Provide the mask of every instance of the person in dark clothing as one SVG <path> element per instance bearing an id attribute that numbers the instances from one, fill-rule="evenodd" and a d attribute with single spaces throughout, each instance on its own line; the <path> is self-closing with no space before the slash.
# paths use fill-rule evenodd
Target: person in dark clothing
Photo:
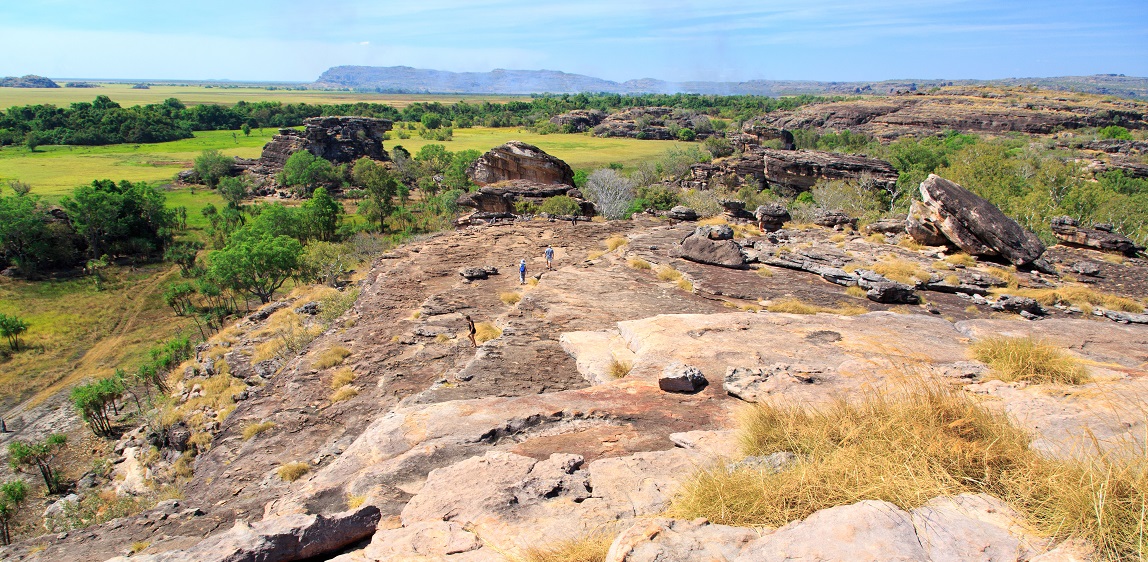
<path id="1" fill-rule="evenodd" d="M 469 315 L 464 316 L 468 326 L 468 337 L 471 342 L 473 347 L 477 349 L 476 336 L 476 328 L 475 324 Z"/>

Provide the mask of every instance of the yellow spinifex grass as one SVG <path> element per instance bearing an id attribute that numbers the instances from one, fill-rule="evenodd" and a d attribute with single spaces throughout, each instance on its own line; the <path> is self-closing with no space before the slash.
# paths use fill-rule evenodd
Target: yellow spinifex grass
<path id="1" fill-rule="evenodd" d="M 1007 382 L 1022 381 L 1037 383 L 1052 383 L 1081 384 L 1088 379 L 1087 372 L 1079 360 L 1051 343 L 1031 337 L 1007 337 L 999 336 L 986 338 L 977 342 L 973 347 L 974 356 L 991 368 L 991 376 Z"/>
<path id="2" fill-rule="evenodd" d="M 1024 516 L 1026 525 L 1056 541 L 1073 538 L 1089 541 L 1106 560 L 1139 560 L 1147 553 L 1144 538 L 1148 515 L 1148 463 L 1142 446 L 1087 459 L 1053 460 L 1029 448 L 1031 437 L 1013 424 L 1003 412 L 984 407 L 973 395 L 938 384 L 924 382 L 873 392 L 853 401 L 840 400 L 817 410 L 790 404 L 770 403 L 748 406 L 739 417 L 739 438 L 744 455 L 764 455 L 786 450 L 797 456 L 795 462 L 778 472 L 721 465 L 699 471 L 680 488 L 668 515 L 688 519 L 703 517 L 720 524 L 775 528 L 823 509 L 865 500 L 885 500 L 903 509 L 917 508 L 935 497 L 969 493 L 986 493 L 1006 501 Z"/>
<path id="3" fill-rule="evenodd" d="M 549 545 L 529 548 L 520 556 L 510 557 L 516 562 L 604 562 L 614 537 L 611 533 L 600 532 L 562 541 Z"/>
<path id="4" fill-rule="evenodd" d="M 277 475 L 283 480 L 288 482 L 292 482 L 300 478 L 311 470 L 310 466 L 306 463 L 300 462 L 289 462 L 279 467 L 276 471 Z"/>
<path id="5" fill-rule="evenodd" d="M 1075 306 L 1082 308 L 1097 306 L 1112 310 L 1134 313 L 1142 313 L 1145 309 L 1144 305 L 1132 299 L 1099 291 L 1081 285 L 1066 285 L 1061 287 L 1046 289 L 1009 289 L 995 292 L 1032 298 L 1042 304 L 1048 306 L 1060 304 Z"/>
<path id="6" fill-rule="evenodd" d="M 242 431 L 243 440 L 248 440 L 275 427 L 275 423 L 271 421 L 264 421 L 249 424 L 244 427 Z"/>
<path id="7" fill-rule="evenodd" d="M 476 335 L 475 333 L 476 343 L 480 344 L 497 338 L 501 336 L 502 332 L 498 327 L 488 322 L 476 323 Z"/>
<path id="8" fill-rule="evenodd" d="M 628 240 L 624 237 L 620 236 L 612 236 L 603 242 L 608 251 L 613 251 L 620 247 L 624 246 L 628 244 Z"/>
<path id="9" fill-rule="evenodd" d="M 838 307 L 834 308 L 826 307 L 804 302 L 799 299 L 793 298 L 784 298 L 773 302 L 764 308 L 770 312 L 797 314 L 813 314 L 824 313 L 844 315 L 856 315 L 871 312 L 866 308 L 846 303 L 839 303 Z"/>
<path id="10" fill-rule="evenodd" d="M 351 355 L 351 351 L 345 347 L 341 346 L 334 346 L 321 352 L 312 364 L 312 368 L 323 370 L 324 369 L 340 365 L 347 357 Z"/>

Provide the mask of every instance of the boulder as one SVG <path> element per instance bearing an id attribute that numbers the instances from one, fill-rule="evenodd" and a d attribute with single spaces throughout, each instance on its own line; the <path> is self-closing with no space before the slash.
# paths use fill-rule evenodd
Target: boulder
<path id="1" fill-rule="evenodd" d="M 566 190 L 574 187 L 573 170 L 563 161 L 546 153 L 537 147 L 520 141 L 510 141 L 487 152 L 467 168 L 467 176 L 478 185 L 483 186 L 514 180 L 524 180 L 533 184 L 548 185 L 560 184 L 566 186 Z"/>
<path id="2" fill-rule="evenodd" d="M 734 237 L 734 231 L 729 225 L 711 225 L 709 226 L 702 226 L 695 229 L 695 235 L 707 237 L 711 240 L 732 240 Z"/>
<path id="3" fill-rule="evenodd" d="M 673 363 L 666 366 L 658 380 L 659 389 L 669 392 L 691 393 L 701 391 L 707 384 L 707 380 L 698 368 L 680 363 Z"/>
<path id="4" fill-rule="evenodd" d="M 957 184 L 935 175 L 931 174 L 919 187 L 923 200 L 920 205 L 915 205 L 909 220 L 910 225 L 916 222 L 931 223 L 928 228 L 944 234 L 948 241 L 967 253 L 976 256 L 999 256 L 1020 267 L 1040 266 L 1037 262 L 1046 249 L 1036 235 L 1026 230 L 989 202 Z M 930 235 L 921 240 L 914 235 L 919 230 L 910 226 L 910 233 L 919 243 L 928 244 L 935 242 Z"/>
<path id="5" fill-rule="evenodd" d="M 710 238 L 708 232 L 702 233 L 695 231 L 685 238 L 680 244 L 680 254 L 682 258 L 699 263 L 739 269 L 746 269 L 748 260 L 742 248 L 737 242 L 729 239 L 715 240 Z"/>
<path id="6" fill-rule="evenodd" d="M 745 220 L 752 219 L 755 217 L 745 209 L 745 202 L 738 200 L 722 200 L 720 203 L 727 218 L 733 220 Z"/>
<path id="7" fill-rule="evenodd" d="M 867 298 L 875 302 L 887 304 L 915 304 L 920 302 L 914 287 L 893 281 L 870 270 L 856 270 L 857 285 L 866 290 Z"/>
<path id="8" fill-rule="evenodd" d="M 665 215 L 667 217 L 675 220 L 686 221 L 694 221 L 698 219 L 698 215 L 696 211 L 689 207 L 678 205 L 669 210 Z"/>
<path id="9" fill-rule="evenodd" d="M 1037 301 L 1031 298 L 1027 297 L 1008 295 L 1002 295 L 996 302 L 992 304 L 992 308 L 999 311 L 1005 311 L 1019 314 L 1025 312 L 1034 315 L 1044 315 L 1046 312 Z"/>
<path id="10" fill-rule="evenodd" d="M 1105 251 L 1119 252 L 1128 256 L 1134 256 L 1145 248 L 1138 246 L 1129 238 L 1113 231 L 1112 225 L 1094 225 L 1094 228 L 1082 228 L 1077 220 L 1067 216 L 1058 216 L 1051 219 L 1051 230 L 1061 244 Z"/>
<path id="11" fill-rule="evenodd" d="M 864 180 L 875 189 L 885 189 L 894 186 L 898 178 L 898 172 L 886 161 L 867 157 L 809 150 L 783 150 L 763 149 L 762 154 L 765 178 L 768 184 L 782 186 L 794 192 L 809 191 L 818 181 L 855 181 Z"/>
<path id="12" fill-rule="evenodd" d="M 640 522 L 621 532 L 615 539 L 606 555 L 605 562 L 659 562 L 672 560 L 689 561 L 730 560 L 737 556 L 746 545 L 759 536 L 753 529 L 711 524 L 703 519 L 691 521 L 659 518 Z"/>
<path id="13" fill-rule="evenodd" d="M 483 267 L 469 267 L 459 270 L 459 275 L 468 281 L 487 279 L 490 275 L 498 275 L 499 273 L 498 269 L 493 266 L 485 266 Z"/>
<path id="14" fill-rule="evenodd" d="M 892 235 L 901 234 L 906 232 L 906 220 L 902 219 L 882 219 L 866 225 L 861 230 L 866 234 L 879 234 Z"/>
<path id="15" fill-rule="evenodd" d="M 771 232 L 779 230 L 783 227 L 784 223 L 791 220 L 791 216 L 787 209 L 782 205 L 778 204 L 759 205 L 754 213 L 755 218 L 760 229 L 766 232 Z"/>
<path id="16" fill-rule="evenodd" d="M 825 227 L 839 229 L 845 226 L 849 226 L 855 230 L 858 220 L 841 211 L 819 210 L 815 215 L 813 223 Z"/>
<path id="17" fill-rule="evenodd" d="M 281 129 L 264 148 L 256 170 L 270 174 L 282 169 L 290 155 L 303 150 L 307 150 L 318 156 L 336 163 L 350 163 L 362 157 L 383 161 L 388 159 L 383 147 L 383 135 L 391 129 L 393 124 L 390 120 L 359 117 L 331 116 L 305 119 L 303 131 L 289 128 Z"/>
<path id="18" fill-rule="evenodd" d="M 938 225 L 941 219 L 932 209 L 921 202 L 914 200 L 911 205 L 910 210 L 905 222 L 905 230 L 913 240 L 920 244 L 928 246 L 942 246 L 947 245 L 949 241 L 944 232 L 941 231 Z"/>

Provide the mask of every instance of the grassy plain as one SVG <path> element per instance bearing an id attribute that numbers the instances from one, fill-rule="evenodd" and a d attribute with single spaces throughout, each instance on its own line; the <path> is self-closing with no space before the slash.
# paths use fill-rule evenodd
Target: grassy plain
<path id="1" fill-rule="evenodd" d="M 211 104 L 232 106 L 239 101 L 277 101 L 287 103 L 333 104 L 362 102 L 387 104 L 400 109 L 415 102 L 430 102 L 435 101 L 446 104 L 465 100 L 469 103 L 486 101 L 501 102 L 512 100 L 528 101 L 530 97 L 499 95 L 453 95 L 364 93 L 317 90 L 270 90 L 264 87 L 206 87 L 201 85 L 173 86 L 153 86 L 148 89 L 133 89 L 131 84 L 103 83 L 99 88 L 0 88 L 0 108 L 38 104 L 52 104 L 62 107 L 78 102 L 90 102 L 100 95 L 105 95 L 123 106 L 132 106 L 158 103 L 168 98 L 177 98 L 187 105 Z"/>

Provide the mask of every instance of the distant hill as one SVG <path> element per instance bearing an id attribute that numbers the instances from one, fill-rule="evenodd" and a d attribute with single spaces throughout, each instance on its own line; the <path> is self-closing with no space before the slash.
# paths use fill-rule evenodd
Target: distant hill
<path id="1" fill-rule="evenodd" d="M 61 87 L 57 83 L 50 79 L 45 77 L 34 75 L 26 75 L 22 77 L 8 77 L 0 78 L 0 87 L 31 88 L 57 88 Z"/>
<path id="2" fill-rule="evenodd" d="M 1024 86 L 1135 98 L 1148 98 L 1148 78 L 1110 74 L 1074 77 L 1012 78 L 993 80 L 950 80 L 938 79 L 837 82 L 772 80 L 755 80 L 739 82 L 713 82 L 697 81 L 676 83 L 652 78 L 646 78 L 617 82 L 589 76 L 550 70 L 512 70 L 498 69 L 488 72 L 455 72 L 405 67 L 337 66 L 325 71 L 312 86 L 319 88 L 366 90 L 393 93 L 444 93 L 511 94 L 599 92 L 630 94 L 643 93 L 690 93 L 728 95 L 747 94 L 770 96 L 809 94 L 885 94 L 954 85 L 981 86 L 985 85 Z"/>

